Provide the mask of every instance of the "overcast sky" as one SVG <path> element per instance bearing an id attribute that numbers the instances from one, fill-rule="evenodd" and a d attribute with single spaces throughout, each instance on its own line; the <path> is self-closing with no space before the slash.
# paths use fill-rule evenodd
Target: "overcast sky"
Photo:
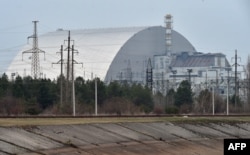
<path id="1" fill-rule="evenodd" d="M 59 28 L 68 29 L 102 28 L 119 27 L 152 26 L 164 25 L 164 18 L 165 14 L 173 14 L 174 30 L 179 32 L 193 44 L 197 51 L 206 53 L 211 52 L 221 52 L 227 55 L 229 62 L 233 64 L 230 58 L 234 56 L 234 50 L 238 49 L 238 55 L 242 58 L 241 64 L 245 65 L 247 57 L 250 53 L 250 0 L 0 0 L 0 65 L 0 73 L 2 73 L 6 67 L 12 60 L 20 48 L 27 43 L 27 37 L 33 33 L 33 20 L 38 20 L 38 33 L 42 34 L 47 32 L 54 31 Z"/>

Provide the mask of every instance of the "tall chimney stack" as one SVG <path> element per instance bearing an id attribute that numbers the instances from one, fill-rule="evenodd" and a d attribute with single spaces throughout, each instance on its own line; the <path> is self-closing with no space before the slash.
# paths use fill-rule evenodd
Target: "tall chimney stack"
<path id="1" fill-rule="evenodd" d="M 169 55 L 171 53 L 172 49 L 171 50 L 172 44 L 172 32 L 173 24 L 172 26 L 173 21 L 172 16 L 171 14 L 167 14 L 165 17 L 166 31 L 166 39 L 165 37 L 166 41 L 166 54 Z"/>

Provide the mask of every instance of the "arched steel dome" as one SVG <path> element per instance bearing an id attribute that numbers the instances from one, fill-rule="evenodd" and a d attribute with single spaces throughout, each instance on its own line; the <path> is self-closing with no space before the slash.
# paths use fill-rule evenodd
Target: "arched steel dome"
<path id="1" fill-rule="evenodd" d="M 153 58 L 154 55 L 165 53 L 166 49 L 165 36 L 165 28 L 161 26 L 154 26 L 152 27 L 142 27 L 120 28 L 91 29 L 77 30 L 71 30 L 71 38 L 74 42 L 75 48 L 79 51 L 74 57 L 76 62 L 83 63 L 83 67 L 80 65 L 75 65 L 75 76 L 81 76 L 86 79 L 90 79 L 96 76 L 107 82 L 118 80 L 127 76 L 125 72 L 126 70 L 130 69 L 132 74 L 131 76 L 133 81 L 144 81 L 145 76 L 146 62 L 149 58 Z M 41 76 L 52 79 L 57 78 L 60 74 L 60 65 L 52 65 L 60 60 L 60 55 L 56 52 L 60 52 L 60 46 L 63 45 L 66 50 L 66 43 L 63 42 L 68 39 L 68 31 L 60 29 L 59 30 L 41 35 L 38 40 L 39 48 L 46 52 L 44 61 L 43 55 L 40 55 L 40 66 Z M 26 76 L 31 75 L 31 54 L 23 54 L 21 52 L 32 48 L 32 44 L 28 44 L 20 50 L 7 69 L 6 73 L 9 77 L 13 72 L 21 76 Z M 177 32 L 173 30 L 172 33 L 172 52 L 175 53 L 186 51 L 191 52 L 196 52 L 195 49 L 187 39 Z M 66 60 L 67 51 L 64 51 L 64 60 Z M 64 65 L 64 72 L 65 74 L 66 65 Z"/>

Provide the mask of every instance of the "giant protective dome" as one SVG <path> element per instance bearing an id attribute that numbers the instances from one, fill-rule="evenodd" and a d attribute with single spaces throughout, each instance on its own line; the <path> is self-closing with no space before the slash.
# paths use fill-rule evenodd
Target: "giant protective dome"
<path id="1" fill-rule="evenodd" d="M 152 60 L 154 55 L 164 54 L 166 51 L 165 35 L 166 29 L 161 26 L 155 26 L 151 27 L 142 27 L 120 28 L 91 29 L 75 30 L 71 30 L 71 38 L 74 42 L 75 48 L 78 52 L 74 57 L 75 61 L 84 65 L 75 65 L 75 76 L 81 76 L 86 79 L 90 79 L 96 76 L 105 81 L 108 82 L 115 80 L 123 80 L 128 78 L 127 71 L 129 70 L 131 75 L 128 76 L 134 81 L 141 82 L 145 81 L 147 62 L 150 57 Z M 56 79 L 60 74 L 60 64 L 51 64 L 58 62 L 61 58 L 59 53 L 61 44 L 66 49 L 67 43 L 68 31 L 60 29 L 59 30 L 40 35 L 38 41 L 39 48 L 45 52 L 45 60 L 43 54 L 39 54 L 40 60 L 40 68 L 41 76 L 44 78 Z M 26 76 L 31 75 L 31 54 L 22 54 L 23 51 L 28 50 L 32 48 L 32 41 L 20 50 L 9 66 L 6 72 L 9 77 L 13 72 L 21 76 Z M 176 53 L 185 51 L 192 52 L 196 52 L 195 49 L 186 38 L 179 33 L 173 30 L 172 33 L 172 53 Z M 67 51 L 65 50 L 63 58 L 66 62 Z M 66 64 L 64 65 L 64 73 L 66 73 Z"/>

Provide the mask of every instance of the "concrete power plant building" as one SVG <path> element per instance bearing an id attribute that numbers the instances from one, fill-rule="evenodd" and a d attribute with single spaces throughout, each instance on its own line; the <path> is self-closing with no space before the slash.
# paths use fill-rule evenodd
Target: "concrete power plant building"
<path id="1" fill-rule="evenodd" d="M 209 82 L 218 85 L 222 84 L 221 79 L 227 79 L 227 70 L 231 70 L 230 66 L 225 56 L 220 53 L 208 54 L 198 53 L 193 45 L 182 35 L 172 28 L 172 15 L 165 15 L 166 26 L 135 27 L 125 28 L 84 29 L 82 30 L 71 30 L 71 38 L 74 42 L 75 49 L 79 52 L 74 57 L 75 61 L 83 63 L 83 65 L 75 65 L 74 69 L 75 77 L 80 76 L 86 79 L 91 79 L 97 76 L 106 83 L 117 81 L 123 83 L 136 83 L 146 85 L 148 64 L 149 60 L 152 62 L 152 88 L 154 92 L 160 91 L 165 94 L 171 88 L 176 88 L 181 81 L 188 79 L 195 87 L 207 87 Z M 40 61 L 40 78 L 49 78 L 53 80 L 60 76 L 60 65 L 51 65 L 61 59 L 58 53 L 62 44 L 65 50 L 67 45 L 63 43 L 68 37 L 68 30 L 59 29 L 56 31 L 47 33 L 39 36 L 39 48 L 46 52 L 45 61 L 41 56 Z M 7 69 L 6 73 L 9 77 L 22 76 L 31 76 L 31 55 L 25 54 L 24 56 L 21 52 L 31 48 L 32 44 L 28 44 L 21 49 Z M 66 50 L 63 55 L 64 63 L 64 75 L 66 72 L 66 65 L 67 51 Z"/>

